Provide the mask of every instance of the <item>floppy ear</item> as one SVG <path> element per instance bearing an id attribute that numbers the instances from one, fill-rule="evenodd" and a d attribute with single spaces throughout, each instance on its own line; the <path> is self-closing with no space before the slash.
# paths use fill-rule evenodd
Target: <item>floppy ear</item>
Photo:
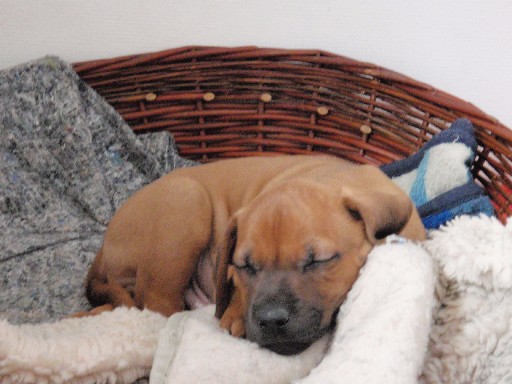
<path id="1" fill-rule="evenodd" d="M 365 226 L 367 236 L 371 243 L 374 244 L 391 234 L 399 233 L 405 226 L 408 222 L 413 211 L 413 206 L 411 200 L 404 194 L 400 192 L 396 193 L 381 191 L 354 191 L 344 198 L 344 204 L 349 211 L 355 218 L 363 221 Z"/>
<path id="2" fill-rule="evenodd" d="M 216 287 L 215 294 L 216 310 L 215 315 L 219 320 L 224 313 L 230 302 L 234 287 L 232 280 L 228 278 L 228 268 L 231 263 L 232 265 L 232 260 L 237 238 L 237 220 L 236 215 L 230 219 L 225 236 L 217 251 L 215 271 L 215 281 Z"/>

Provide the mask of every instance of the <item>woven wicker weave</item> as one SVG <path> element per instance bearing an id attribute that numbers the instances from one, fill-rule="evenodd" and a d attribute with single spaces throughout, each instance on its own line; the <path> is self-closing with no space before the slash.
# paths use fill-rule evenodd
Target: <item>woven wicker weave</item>
<path id="1" fill-rule="evenodd" d="M 74 68 L 82 78 L 111 103 L 135 131 L 166 130 L 173 133 L 181 156 L 205 162 L 221 158 L 255 155 L 327 153 L 361 163 L 383 164 L 403 158 L 415 152 L 436 133 L 446 128 L 458 117 L 467 117 L 474 123 L 479 146 L 477 158 L 472 170 L 476 180 L 483 185 L 493 201 L 502 220 L 512 215 L 512 131 L 471 104 L 393 71 L 322 51 L 267 49 L 251 47 L 229 48 L 203 47 L 185 47 L 165 51 L 75 64 Z"/>

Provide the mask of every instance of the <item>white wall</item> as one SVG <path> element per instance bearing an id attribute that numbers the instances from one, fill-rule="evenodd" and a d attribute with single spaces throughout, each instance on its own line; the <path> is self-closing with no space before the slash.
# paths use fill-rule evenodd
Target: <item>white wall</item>
<path id="1" fill-rule="evenodd" d="M 286 48 L 320 48 L 357 59 L 372 62 L 403 73 L 472 102 L 507 125 L 512 128 L 512 0 L 247 0 L 0 0 L 0 69 L 48 54 L 57 54 L 70 62 L 157 50 L 193 44 L 234 46 L 245 45 Z"/>

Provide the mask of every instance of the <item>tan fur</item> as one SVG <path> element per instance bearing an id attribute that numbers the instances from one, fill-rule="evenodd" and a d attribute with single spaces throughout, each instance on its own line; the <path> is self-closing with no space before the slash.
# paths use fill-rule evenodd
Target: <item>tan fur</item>
<path id="1" fill-rule="evenodd" d="M 211 268 L 215 264 L 216 276 L 199 275 L 203 288 L 211 297 L 216 296 L 217 312 L 221 325 L 237 336 L 244 335 L 248 307 L 263 284 L 272 285 L 272 281 L 259 276 L 249 276 L 240 269 L 247 254 L 263 270 L 278 271 L 271 277 L 286 282 L 297 297 L 307 303 L 315 303 L 325 309 L 323 322 L 327 323 L 354 282 L 367 255 L 383 234 L 398 233 L 411 239 L 422 240 L 425 232 L 418 215 L 407 196 L 375 167 L 354 165 L 333 157 L 321 156 L 281 156 L 227 160 L 174 171 L 142 189 L 127 201 L 114 216 L 106 232 L 103 245 L 92 265 L 87 278 L 88 298 L 95 304 L 125 305 L 151 309 L 166 315 L 185 309 L 184 296 L 198 266 Z M 311 273 L 301 271 L 308 248 L 314 247 L 316 256 L 327 258 L 336 253 L 342 255 L 339 260 L 327 263 Z"/>

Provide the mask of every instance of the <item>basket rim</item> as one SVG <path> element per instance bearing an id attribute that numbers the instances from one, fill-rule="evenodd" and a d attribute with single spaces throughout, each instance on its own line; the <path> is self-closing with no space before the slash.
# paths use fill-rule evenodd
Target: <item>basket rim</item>
<path id="1" fill-rule="evenodd" d="M 77 62 L 72 64 L 73 68 L 82 77 L 87 77 L 88 72 L 100 70 L 104 72 L 116 71 L 154 61 L 167 59 L 166 64 L 171 57 L 173 61 L 178 62 L 194 57 L 217 57 L 224 60 L 244 58 L 248 59 L 292 56 L 297 60 L 319 64 L 324 64 L 334 66 L 342 66 L 346 70 L 352 68 L 354 71 L 384 80 L 389 80 L 400 84 L 401 88 L 419 98 L 431 103 L 443 105 L 466 115 L 485 128 L 509 141 L 512 141 L 512 130 L 496 118 L 490 115 L 472 103 L 435 87 L 431 85 L 395 71 L 369 62 L 362 61 L 321 49 L 298 49 L 268 48 L 251 45 L 247 46 L 215 46 L 189 45 L 181 47 L 104 59 Z"/>

